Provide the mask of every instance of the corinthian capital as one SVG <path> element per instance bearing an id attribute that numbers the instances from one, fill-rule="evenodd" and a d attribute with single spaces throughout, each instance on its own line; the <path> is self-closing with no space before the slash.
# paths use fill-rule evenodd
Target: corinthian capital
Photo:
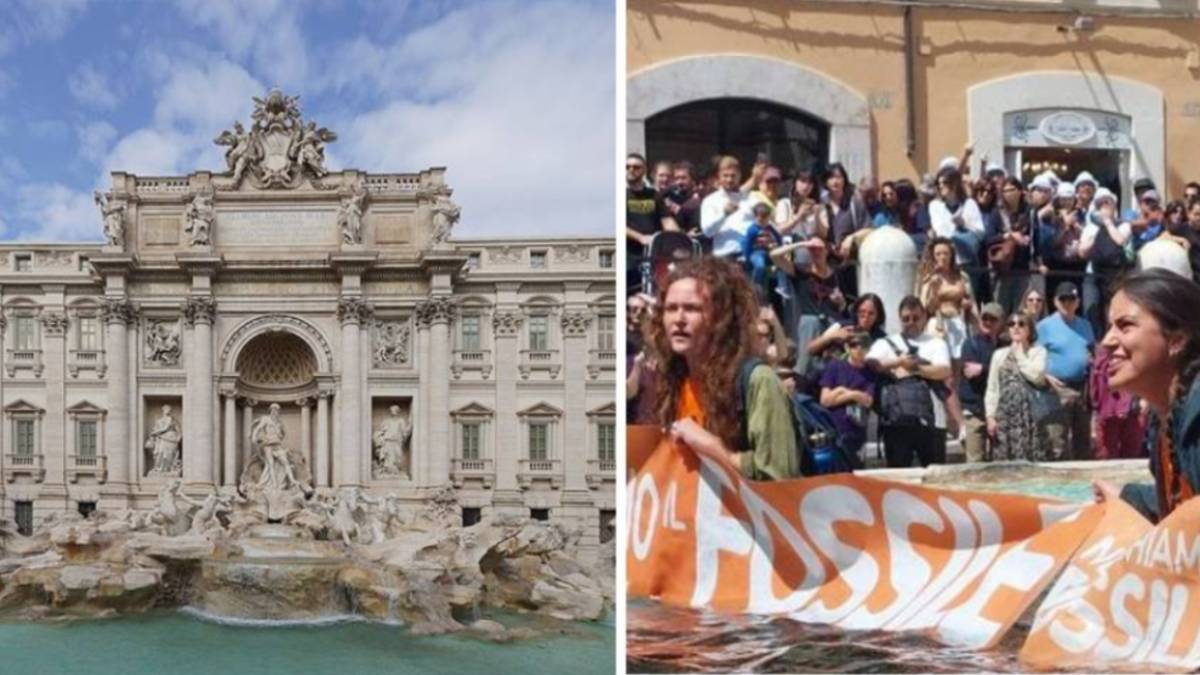
<path id="1" fill-rule="evenodd" d="M 119 323 L 127 325 L 136 321 L 138 313 L 138 309 L 135 304 L 124 298 L 106 298 L 101 306 L 101 315 L 104 321 L 109 324 Z"/>
<path id="2" fill-rule="evenodd" d="M 68 323 L 66 315 L 61 312 L 43 312 L 40 317 L 46 336 L 64 336 Z"/>
<path id="3" fill-rule="evenodd" d="M 215 301 L 210 296 L 194 296 L 188 298 L 183 304 L 181 309 L 187 323 L 193 326 L 197 323 L 203 323 L 211 325 L 215 319 L 216 311 Z"/>
<path id="4" fill-rule="evenodd" d="M 361 298 L 353 296 L 346 296 L 339 299 L 337 314 L 339 320 L 343 325 L 350 324 L 360 324 L 368 320 L 373 314 L 373 308 L 369 305 Z"/>
<path id="5" fill-rule="evenodd" d="M 416 309 L 418 323 L 423 327 L 427 327 L 435 323 L 443 322 L 448 323 L 452 322 L 457 312 L 457 306 L 449 296 L 431 296 L 426 300 L 419 304 Z"/>
<path id="6" fill-rule="evenodd" d="M 568 311 L 563 314 L 561 318 L 561 323 L 564 336 L 573 337 L 586 336 L 592 317 L 590 313 L 585 311 Z"/>
<path id="7" fill-rule="evenodd" d="M 514 336 L 518 334 L 524 317 L 519 312 L 513 311 L 497 311 L 493 316 L 493 330 L 497 336 Z"/>

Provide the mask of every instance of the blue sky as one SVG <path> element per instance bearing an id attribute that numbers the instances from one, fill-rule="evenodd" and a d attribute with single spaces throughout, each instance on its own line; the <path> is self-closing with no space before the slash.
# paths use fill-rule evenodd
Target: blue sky
<path id="1" fill-rule="evenodd" d="M 142 175 L 182 175 L 197 169 L 224 170 L 223 149 L 211 141 L 236 119 L 248 124 L 254 97 L 274 86 L 299 97 L 304 116 L 340 135 L 326 150 L 328 168 L 404 173 L 443 165 L 463 212 L 455 237 L 613 233 L 613 190 L 615 59 L 614 2 L 598 0 L 453 2 L 388 0 L 254 0 L 0 0 L 0 239 L 99 241 L 101 217 L 91 198 L 92 189 L 110 186 L 109 171 L 123 170 Z"/>

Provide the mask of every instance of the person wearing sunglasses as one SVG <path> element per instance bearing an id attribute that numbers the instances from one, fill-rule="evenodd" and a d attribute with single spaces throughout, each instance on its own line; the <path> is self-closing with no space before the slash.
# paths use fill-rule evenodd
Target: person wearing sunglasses
<path id="1" fill-rule="evenodd" d="M 957 383 L 957 393 L 962 406 L 964 430 L 963 446 L 967 462 L 982 462 L 989 458 L 988 443 L 989 436 L 986 422 L 985 397 L 990 374 L 991 360 L 997 345 L 998 338 L 1003 331 L 1004 312 L 998 303 L 987 303 L 982 307 L 977 331 L 966 339 L 962 349 L 962 376 Z"/>
<path id="2" fill-rule="evenodd" d="M 1045 461 L 1052 458 L 1050 442 L 1035 412 L 1034 399 L 1038 394 L 1037 389 L 1046 388 L 1046 370 L 1047 352 L 1045 348 L 1037 344 L 1037 330 L 1034 318 L 1026 313 L 1013 314 L 1006 326 L 1011 345 L 996 349 L 992 356 L 984 403 L 988 434 L 993 444 L 987 460 L 1012 460 Z"/>
<path id="3" fill-rule="evenodd" d="M 627 288 L 631 294 L 641 287 L 641 267 L 646 247 L 652 239 L 653 235 L 665 229 L 677 229 L 670 217 L 659 194 L 646 181 L 646 159 L 639 154 L 630 152 L 626 160 L 626 268 Z"/>

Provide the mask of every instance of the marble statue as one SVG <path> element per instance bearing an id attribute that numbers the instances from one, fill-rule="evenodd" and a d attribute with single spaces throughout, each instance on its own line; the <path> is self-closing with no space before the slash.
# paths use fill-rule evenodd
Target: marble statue
<path id="1" fill-rule="evenodd" d="M 171 414 L 171 405 L 163 405 L 161 414 L 145 442 L 145 448 L 152 451 L 153 466 L 149 475 L 178 475 L 181 467 L 180 458 L 180 445 L 182 438 L 180 425 Z"/>
<path id="2" fill-rule="evenodd" d="M 400 406 L 392 405 L 389 409 L 390 415 L 380 425 L 373 435 L 373 442 L 375 461 L 375 472 L 377 476 L 400 476 L 404 471 L 406 449 L 412 430 L 408 417 L 402 415 Z"/>
<path id="3" fill-rule="evenodd" d="M 158 527 L 163 534 L 172 535 L 182 534 L 181 529 L 190 525 L 189 513 L 191 509 L 202 506 L 200 502 L 193 500 L 181 491 L 182 481 L 177 478 L 168 482 L 159 492 L 156 499 L 156 504 L 148 519 L 150 524 Z"/>
<path id="4" fill-rule="evenodd" d="M 94 201 L 101 209 L 103 220 L 104 232 L 108 246 L 120 248 L 124 248 L 124 218 L 126 207 L 124 200 L 115 199 L 98 191 L 94 191 Z"/>
<path id="5" fill-rule="evenodd" d="M 259 158 L 256 144 L 250 134 L 246 132 L 240 121 L 235 121 L 232 130 L 226 130 L 213 141 L 217 144 L 230 146 L 225 154 L 228 170 L 233 175 L 233 187 L 238 187 L 249 164 Z"/>
<path id="6" fill-rule="evenodd" d="M 189 246 L 209 246 L 212 226 L 214 221 L 214 212 L 213 197 L 210 191 L 202 191 L 197 193 L 185 211 L 185 230 L 190 236 Z"/>
<path id="7" fill-rule="evenodd" d="M 407 322 L 378 322 L 376 325 L 375 340 L 373 348 L 373 362 L 378 367 L 397 366 L 409 362 L 410 332 Z"/>
<path id="8" fill-rule="evenodd" d="M 170 367 L 178 365 L 181 356 L 180 327 L 178 321 L 171 322 L 152 322 L 147 325 L 146 346 L 146 357 L 148 362 Z"/>
<path id="9" fill-rule="evenodd" d="M 337 218 L 343 242 L 347 244 L 362 244 L 362 220 L 364 213 L 367 192 L 360 182 L 355 185 L 351 195 L 343 197 Z"/>
<path id="10" fill-rule="evenodd" d="M 306 175 L 317 181 L 329 174 L 325 166 L 324 144 L 338 139 L 333 132 L 310 121 L 306 123 L 302 118 L 297 97 L 285 95 L 273 88 L 265 98 L 254 97 L 255 109 L 252 115 L 253 123 L 248 132 L 239 122 L 235 122 L 233 128 L 225 131 L 214 140 L 216 144 L 230 147 L 226 152 L 227 171 L 232 177 L 231 186 L 220 186 L 219 189 L 237 189 L 247 177 L 253 186 L 261 189 L 298 187 Z"/>
<path id="11" fill-rule="evenodd" d="M 214 488 L 207 498 L 202 502 L 191 518 L 191 524 L 188 534 L 201 535 L 223 530 L 224 526 L 220 519 L 221 514 L 232 512 L 231 496 L 221 496 Z"/>
<path id="12" fill-rule="evenodd" d="M 356 540 L 361 539 L 361 531 L 356 516 L 356 512 L 359 508 L 360 493 L 356 487 L 347 487 L 339 490 L 337 496 L 332 505 L 325 505 L 330 513 L 330 521 L 329 526 L 331 533 L 340 537 L 345 545 L 349 546 Z"/>
<path id="13" fill-rule="evenodd" d="M 303 171 L 306 167 L 317 178 L 324 178 L 328 173 L 324 166 L 324 143 L 336 140 L 337 135 L 325 128 L 318 129 L 315 122 L 310 122 L 301 130 L 298 124 L 295 128 L 293 144 L 289 154 L 296 160 L 298 170 Z"/>
<path id="14" fill-rule="evenodd" d="M 285 430 L 282 422 L 279 418 L 280 406 L 274 402 L 269 409 L 269 413 L 255 420 L 251 429 L 251 442 L 262 459 L 263 467 L 257 486 L 285 490 L 294 485 L 299 485 L 288 454 L 288 449 L 283 445 Z"/>
<path id="15" fill-rule="evenodd" d="M 432 208 L 433 228 L 433 237 L 434 243 L 440 243 L 446 240 L 449 236 L 453 227 L 461 217 L 461 207 L 453 202 L 445 195 L 439 195 Z"/>

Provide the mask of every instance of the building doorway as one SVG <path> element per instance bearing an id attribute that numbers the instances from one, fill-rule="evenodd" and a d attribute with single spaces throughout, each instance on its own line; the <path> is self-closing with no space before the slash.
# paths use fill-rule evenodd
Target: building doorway
<path id="1" fill-rule="evenodd" d="M 1017 155 L 1011 165 L 1020 167 L 1020 177 L 1023 184 L 1027 185 L 1039 174 L 1048 169 L 1053 169 L 1062 180 L 1073 180 L 1081 171 L 1087 171 L 1095 177 L 1099 186 L 1107 188 L 1120 198 L 1123 193 L 1122 175 L 1127 175 L 1123 168 L 1125 151 L 1113 149 L 1075 148 L 1053 147 L 1026 147 L 1022 148 L 1010 148 L 1006 151 Z"/>
<path id="2" fill-rule="evenodd" d="M 694 164 L 700 177 L 710 173 L 713 157 L 726 154 L 737 157 L 747 172 L 760 155 L 781 168 L 785 176 L 792 176 L 800 170 L 812 170 L 824 164 L 829 152 L 830 125 L 815 117 L 794 108 L 755 99 L 737 98 L 721 98 L 696 101 L 671 108 L 648 118 L 645 123 L 646 153 L 649 162 L 686 160 Z"/>

